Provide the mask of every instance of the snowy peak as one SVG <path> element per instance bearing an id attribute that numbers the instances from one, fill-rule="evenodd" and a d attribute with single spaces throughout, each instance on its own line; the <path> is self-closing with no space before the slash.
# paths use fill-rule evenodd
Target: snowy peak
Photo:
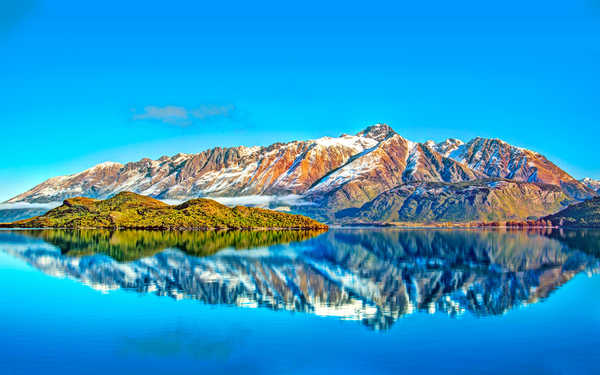
<path id="1" fill-rule="evenodd" d="M 385 124 L 379 123 L 368 127 L 364 130 L 358 133 L 357 136 L 360 136 L 370 138 L 380 142 L 388 138 L 393 135 L 397 134 L 391 127 Z"/>
<path id="2" fill-rule="evenodd" d="M 600 193 L 600 180 L 596 180 L 591 178 L 584 178 L 579 181 L 589 188 L 599 193 Z"/>
<path id="3" fill-rule="evenodd" d="M 331 147 L 338 147 L 351 149 L 358 153 L 363 151 L 367 148 L 369 148 L 374 146 L 379 142 L 371 137 L 361 136 L 357 135 L 355 136 L 345 134 L 335 138 L 326 136 L 317 139 L 313 141 L 315 145 L 321 146 L 326 148 Z"/>
<path id="4" fill-rule="evenodd" d="M 393 134 L 373 147 L 353 157 L 343 166 L 329 173 L 321 179 L 306 192 L 306 196 L 320 207 L 325 207 L 333 211 L 360 207 L 364 203 L 373 199 L 379 194 L 401 184 L 413 181 L 441 181 L 454 182 L 475 180 L 484 176 L 455 161 L 445 157 L 423 144 L 416 143 L 405 139 L 397 134 Z"/>
<path id="5" fill-rule="evenodd" d="M 551 162 L 539 153 L 509 144 L 499 139 L 492 139 L 477 137 L 465 144 L 449 140 L 437 146 L 439 152 L 452 159 L 465 164 L 474 171 L 482 173 L 489 177 L 512 179 L 518 181 L 544 183 L 559 186 L 570 196 L 576 199 L 588 199 L 596 194 L 591 190 Z"/>
<path id="6" fill-rule="evenodd" d="M 453 157 L 450 155 L 455 155 L 459 154 L 456 151 L 460 149 L 464 144 L 464 142 L 458 139 L 453 138 L 449 138 L 444 141 L 436 144 L 434 144 L 432 140 L 430 145 L 429 143 L 428 146 L 434 149 L 438 152 L 446 157 Z"/>

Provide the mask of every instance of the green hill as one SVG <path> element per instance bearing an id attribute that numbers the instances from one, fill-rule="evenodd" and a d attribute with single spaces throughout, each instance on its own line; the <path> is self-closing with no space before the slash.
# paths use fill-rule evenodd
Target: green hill
<path id="1" fill-rule="evenodd" d="M 178 205 L 172 206 L 155 199 L 129 192 L 121 192 L 109 199 L 101 200 L 81 197 L 71 198 L 64 201 L 63 205 L 49 211 L 43 215 L 28 219 L 0 225 L 4 227 L 47 228 L 112 228 L 177 230 L 200 229 L 326 229 L 327 226 L 307 217 L 263 209 L 238 206 L 231 208 L 209 199 L 194 199 Z"/>
<path id="2" fill-rule="evenodd" d="M 544 218 L 545 220 L 549 220 L 553 225 L 567 227 L 600 227 L 600 197 L 596 197 L 580 203 L 574 204 L 557 213 Z"/>

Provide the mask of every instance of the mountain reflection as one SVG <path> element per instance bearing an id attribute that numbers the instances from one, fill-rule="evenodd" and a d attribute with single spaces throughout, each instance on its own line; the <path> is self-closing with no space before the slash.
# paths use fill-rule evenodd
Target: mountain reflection
<path id="1" fill-rule="evenodd" d="M 123 288 L 179 298 L 193 298 L 208 303 L 292 310 L 361 321 L 373 329 L 387 328 L 403 315 L 417 311 L 436 312 L 458 315 L 468 312 L 480 316 L 502 314 L 515 307 L 540 301 L 581 272 L 596 273 L 600 268 L 598 256 L 599 233 L 585 232 L 577 234 L 450 230 L 331 230 L 324 234 L 317 232 L 205 232 L 77 231 L 55 230 L 0 232 L 0 249 L 23 259 L 35 267 L 50 275 L 71 277 L 101 290 Z"/>

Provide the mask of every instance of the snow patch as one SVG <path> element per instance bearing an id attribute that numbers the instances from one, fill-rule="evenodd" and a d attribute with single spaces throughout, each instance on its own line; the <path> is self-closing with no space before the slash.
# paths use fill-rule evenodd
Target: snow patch
<path id="1" fill-rule="evenodd" d="M 374 146 L 378 143 L 375 139 L 359 136 L 345 135 L 337 138 L 329 137 L 324 137 L 314 140 L 315 144 L 325 147 L 343 147 L 352 149 L 358 152 L 362 152 L 365 148 L 369 148 Z"/>
<path id="2" fill-rule="evenodd" d="M 418 167 L 418 163 L 420 158 L 420 154 L 419 147 L 418 143 L 406 140 L 408 146 L 406 162 L 406 167 L 405 171 L 409 171 L 408 172 L 411 177 L 416 171 Z"/>
<path id="3" fill-rule="evenodd" d="M 123 167 L 123 164 L 117 162 L 107 161 L 102 163 L 101 163 L 94 166 L 84 171 L 84 172 L 93 171 L 99 169 L 109 168 L 114 167 Z"/>
<path id="4" fill-rule="evenodd" d="M 206 196 L 205 198 L 214 200 L 227 206 L 239 206 L 237 205 L 247 206 L 268 207 L 272 205 L 281 206 L 302 206 L 313 205 L 314 203 L 304 200 L 302 196 L 291 194 L 289 195 L 276 196 L 268 195 L 253 195 L 233 197 L 214 197 Z"/>

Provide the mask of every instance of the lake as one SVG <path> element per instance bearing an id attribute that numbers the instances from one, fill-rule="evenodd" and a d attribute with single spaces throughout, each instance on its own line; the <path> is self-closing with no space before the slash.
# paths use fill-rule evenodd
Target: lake
<path id="1" fill-rule="evenodd" d="M 0 231 L 0 374 L 170 374 L 174 373 L 379 374 L 405 373 L 434 374 L 597 374 L 600 369 L 600 231 L 512 231 L 366 229 L 333 229 L 327 232 L 188 232 L 33 230 Z"/>

